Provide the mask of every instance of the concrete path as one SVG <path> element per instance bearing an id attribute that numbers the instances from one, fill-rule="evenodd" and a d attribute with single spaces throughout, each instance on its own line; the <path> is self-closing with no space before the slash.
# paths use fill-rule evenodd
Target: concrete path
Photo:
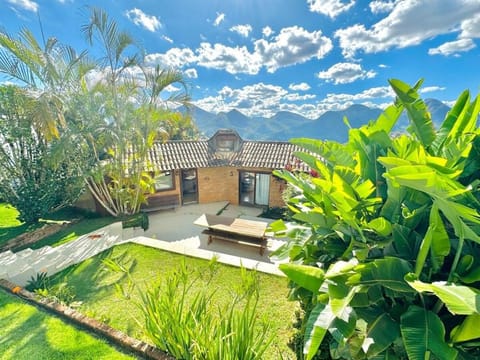
<path id="1" fill-rule="evenodd" d="M 255 217 L 261 213 L 261 209 L 229 205 L 224 202 L 219 203 L 185 206 L 173 211 L 165 211 L 149 214 L 150 229 L 144 233 L 141 229 L 122 229 L 121 223 L 115 223 L 86 235 L 68 243 L 54 247 L 46 246 L 38 250 L 26 249 L 16 253 L 9 251 L 0 253 L 0 277 L 24 287 L 30 278 L 41 272 L 45 272 L 49 275 L 53 275 L 71 265 L 79 263 L 113 246 L 126 242 L 130 242 L 203 259 L 210 259 L 215 256 L 219 262 L 235 266 L 242 265 L 247 268 L 278 275 L 283 275 L 278 269 L 278 263 L 271 260 L 268 255 L 283 242 L 269 237 L 266 253 L 260 256 L 258 249 L 228 242 L 216 241 L 209 245 L 206 236 L 201 234 L 202 228 L 192 223 L 202 214 L 219 214 L 223 216 L 248 218 L 268 222 L 272 220 Z"/>
<path id="2" fill-rule="evenodd" d="M 82 236 L 75 240 L 55 247 L 46 246 L 36 250 L 28 248 L 15 253 L 8 251 L 0 253 L 0 278 L 8 280 L 20 286 L 25 286 L 32 277 L 36 277 L 38 273 L 46 272 L 48 275 L 52 275 L 66 268 L 71 265 L 79 263 L 113 246 L 124 242 L 122 239 L 122 224 L 119 222 L 110 225 L 93 232 Z"/>

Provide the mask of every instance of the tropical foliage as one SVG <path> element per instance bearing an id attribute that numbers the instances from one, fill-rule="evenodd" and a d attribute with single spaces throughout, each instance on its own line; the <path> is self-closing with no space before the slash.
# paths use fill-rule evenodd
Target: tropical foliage
<path id="1" fill-rule="evenodd" d="M 153 186 L 152 175 L 154 170 L 147 160 L 147 155 L 154 142 L 172 138 L 193 137 L 197 134 L 189 118 L 171 110 L 168 105 L 189 105 L 188 89 L 181 73 L 175 70 L 145 65 L 141 51 L 129 34 L 118 29 L 117 24 L 101 9 L 91 8 L 88 22 L 81 29 L 87 41 L 101 56 L 93 62 L 85 51 L 77 55 L 73 48 L 61 44 L 54 38 L 47 39 L 43 48 L 28 29 L 22 30 L 17 38 L 0 30 L 0 71 L 25 87 L 24 96 L 29 98 L 29 112 L 21 114 L 23 122 L 28 121 L 30 130 L 7 134 L 16 136 L 15 142 L 25 142 L 25 136 L 33 137 L 35 142 L 52 152 L 56 149 L 56 157 L 52 159 L 43 157 L 41 162 L 29 163 L 36 171 L 49 174 L 52 179 L 49 190 L 61 197 L 65 194 L 61 182 L 57 188 L 54 180 L 58 175 L 50 169 L 64 169 L 64 163 L 69 160 L 72 165 L 67 169 L 76 168 L 75 176 L 80 173 L 86 185 L 99 203 L 113 216 L 136 214 Z M 43 209 L 35 210 L 33 216 L 24 216 L 23 207 L 16 205 L 26 221 L 33 221 L 43 215 Z M 31 193 L 20 199 L 26 203 L 38 204 Z M 31 188 L 28 183 L 24 188 L 35 194 L 41 182 L 32 182 L 38 186 Z M 75 197 L 68 194 L 60 203 L 70 204 Z M 67 172 L 66 179 L 76 184 L 76 178 Z M 171 92 L 173 84 L 179 85 L 181 90 Z M 163 96 L 167 88 L 171 96 Z M 19 162 L 14 162 L 14 167 L 19 169 Z M 4 177 L 15 178 L 4 172 Z"/>
<path id="2" fill-rule="evenodd" d="M 301 329 L 303 348 L 298 357 L 309 359 L 316 357 L 346 359 L 479 359 L 480 327 L 473 325 L 480 319 L 480 204 L 478 200 L 479 144 L 477 121 L 480 105 L 478 97 L 472 101 L 467 91 L 462 93 L 437 131 L 425 104 L 417 93 L 421 82 L 412 87 L 398 80 L 390 80 L 390 84 L 398 98 L 378 119 L 358 129 L 350 129 L 348 144 L 306 139 L 291 140 L 306 150 L 297 155 L 312 168 L 313 177 L 284 170 L 275 173 L 295 188 L 288 204 L 297 225 L 287 227 L 280 221 L 271 225 L 274 230 L 288 234 L 290 240 L 276 255 L 290 256 L 290 262 L 280 267 L 291 281 L 291 298 L 300 301 L 306 312 Z M 390 132 L 403 111 L 407 112 L 410 122 L 408 133 L 393 137 Z"/>
<path id="3" fill-rule="evenodd" d="M 83 187 L 79 181 L 79 171 L 78 164 L 82 163 L 81 154 L 66 145 L 68 141 L 66 137 L 67 125 L 64 115 L 68 96 L 78 88 L 79 80 L 91 67 L 84 53 L 77 54 L 73 48 L 61 44 L 53 37 L 46 40 L 42 46 L 28 29 L 24 29 L 15 37 L 0 30 L 0 72 L 7 75 L 16 82 L 24 86 L 23 90 L 8 86 L 3 87 L 1 91 L 0 120 L 0 177 L 1 181 L 0 192 L 2 196 L 19 210 L 21 221 L 33 222 L 52 211 L 72 203 L 79 195 Z"/>
<path id="4" fill-rule="evenodd" d="M 169 133 L 161 128 L 173 114 L 166 106 L 170 103 L 188 103 L 187 88 L 179 71 L 161 69 L 158 65 L 153 68 L 143 66 L 141 54 L 131 36 L 127 33 L 118 29 L 116 22 L 108 17 L 107 13 L 97 8 L 92 8 L 89 20 L 81 29 L 90 45 L 99 44 L 102 51 L 102 57 L 96 61 L 98 66 L 93 73 L 98 80 L 90 80 L 90 87 L 86 87 L 77 100 L 73 117 L 78 120 L 88 135 L 84 139 L 95 159 L 95 167 L 87 181 L 88 188 L 102 206 L 113 216 L 134 214 L 138 212 L 142 203 L 146 200 L 145 195 L 153 189 L 153 182 L 151 174 L 148 170 L 151 166 L 147 160 L 149 150 L 156 140 L 169 138 Z M 165 99 L 160 96 L 168 86 L 173 84 L 180 84 L 185 91 Z"/>
<path id="5" fill-rule="evenodd" d="M 139 290 L 140 300 L 135 303 L 142 313 L 144 320 L 142 327 L 144 332 L 157 347 L 178 359 L 195 360 L 240 359 L 251 360 L 263 358 L 273 338 L 266 318 L 262 319 L 257 309 L 259 301 L 259 290 L 258 273 L 240 268 L 240 282 L 233 285 L 226 304 L 218 304 L 215 300 L 217 289 L 211 286 L 218 276 L 219 264 L 215 258 L 209 261 L 206 267 L 193 269 L 183 260 L 162 276 L 161 280 L 147 286 L 146 290 L 138 289 L 130 270 L 136 262 L 128 257 L 119 259 L 106 258 L 102 260 L 103 265 L 114 273 L 122 274 L 127 284 L 114 283 L 117 293 L 123 298 L 131 301 L 134 290 Z"/>
<path id="6" fill-rule="evenodd" d="M 65 145 L 63 139 L 55 137 L 48 140 L 44 133 L 45 129 L 36 124 L 36 114 L 38 110 L 38 100 L 30 95 L 26 90 L 13 86 L 1 86 L 0 91 L 0 193 L 3 199 L 15 207 L 19 212 L 19 220 L 29 223 L 34 222 L 52 212 L 70 204 L 76 200 L 84 187 L 82 173 L 77 165 L 83 161 L 81 153 Z"/>

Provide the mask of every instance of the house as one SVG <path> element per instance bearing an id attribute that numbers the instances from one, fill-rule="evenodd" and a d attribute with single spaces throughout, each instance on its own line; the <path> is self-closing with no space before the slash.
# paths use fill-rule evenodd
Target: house
<path id="1" fill-rule="evenodd" d="M 155 178 L 155 193 L 149 196 L 148 203 L 142 208 L 146 211 L 194 203 L 207 203 L 221 201 L 228 201 L 232 204 L 272 207 L 283 206 L 282 193 L 287 183 L 271 174 L 273 170 L 293 167 L 299 170 L 306 171 L 306 166 L 297 159 L 293 153 L 302 149 L 288 142 L 270 141 L 251 141 L 243 140 L 234 130 L 218 130 L 210 139 L 193 141 L 170 141 L 163 143 L 156 143 L 150 153 L 149 161 L 155 171 L 159 176 Z"/>

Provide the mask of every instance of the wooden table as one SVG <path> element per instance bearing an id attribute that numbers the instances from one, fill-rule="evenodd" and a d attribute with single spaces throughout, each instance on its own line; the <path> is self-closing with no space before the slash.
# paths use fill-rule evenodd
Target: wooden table
<path id="1" fill-rule="evenodd" d="M 223 217 L 215 215 L 204 214 L 193 223 L 206 228 L 208 228 L 201 233 L 208 235 L 208 245 L 215 239 L 229 241 L 244 245 L 258 247 L 260 250 L 260 254 L 263 255 L 267 242 L 265 235 L 265 231 L 268 225 L 266 222 L 236 218 Z"/>

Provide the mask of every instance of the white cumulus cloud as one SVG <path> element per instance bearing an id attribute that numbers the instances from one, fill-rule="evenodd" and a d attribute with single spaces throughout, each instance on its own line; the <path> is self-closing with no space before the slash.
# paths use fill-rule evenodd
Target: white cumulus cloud
<path id="1" fill-rule="evenodd" d="M 391 1 L 374 0 L 369 3 L 369 6 L 372 13 L 375 14 L 387 12 L 390 12 L 395 6 L 395 2 L 396 4 L 397 0 Z"/>
<path id="2" fill-rule="evenodd" d="M 461 39 L 445 43 L 435 48 L 428 49 L 428 55 L 442 55 L 446 56 L 453 55 L 458 55 L 458 53 L 468 51 L 476 47 L 476 46 L 472 39 L 466 38 L 468 39 Z"/>
<path id="3" fill-rule="evenodd" d="M 301 95 L 297 93 L 292 93 L 292 94 L 285 95 L 283 99 L 289 101 L 293 102 L 298 101 L 302 101 L 311 100 L 317 97 L 316 96 L 315 94 L 305 94 Z"/>
<path id="4" fill-rule="evenodd" d="M 355 0 L 341 1 L 343 0 L 307 0 L 309 7 L 310 11 L 320 13 L 324 15 L 328 16 L 333 19 L 340 14 L 347 11 L 355 4 Z"/>
<path id="5" fill-rule="evenodd" d="M 197 58 L 193 51 L 188 48 L 170 48 L 166 53 L 162 54 L 156 53 L 147 55 L 144 60 L 147 66 L 154 66 L 158 64 L 165 67 L 177 68 L 181 68 L 195 62 Z"/>
<path id="6" fill-rule="evenodd" d="M 199 48 L 196 50 L 197 54 L 197 64 L 204 67 L 224 70 L 232 74 L 242 73 L 251 74 L 256 74 L 259 72 L 261 65 L 258 56 L 249 52 L 245 46 L 239 47 L 231 47 L 220 44 L 201 43 Z"/>
<path id="7" fill-rule="evenodd" d="M 230 28 L 230 31 L 235 32 L 240 35 L 244 37 L 248 37 L 252 29 L 251 25 L 247 24 L 243 25 L 236 25 Z"/>
<path id="8" fill-rule="evenodd" d="M 384 18 L 369 28 L 362 24 L 356 24 L 346 28 L 337 30 L 334 35 L 339 39 L 340 46 L 345 57 L 350 58 L 354 57 L 357 52 L 374 53 L 384 51 L 394 47 L 401 48 L 420 44 L 427 39 L 431 39 L 439 35 L 459 32 L 463 26 L 467 28 L 472 25 L 472 19 L 477 17 L 480 11 L 480 0 L 425 0 L 421 1 L 415 0 L 395 1 L 392 11 Z"/>
<path id="9" fill-rule="evenodd" d="M 217 113 L 221 111 L 227 112 L 233 109 L 237 109 L 248 116 L 272 116 L 279 111 L 279 105 L 288 94 L 288 90 L 276 85 L 261 83 L 250 85 L 240 88 L 233 88 L 226 86 L 220 90 L 216 96 L 210 96 L 194 102 L 195 105 L 200 107 L 205 110 Z"/>
<path id="10" fill-rule="evenodd" d="M 367 71 L 362 69 L 361 65 L 354 63 L 344 63 L 338 63 L 332 66 L 326 71 L 322 71 L 317 74 L 319 78 L 335 84 L 345 84 L 354 82 L 358 80 L 375 77 L 376 72 L 372 70 Z"/>
<path id="11" fill-rule="evenodd" d="M 295 92 L 277 85 L 261 83 L 244 86 L 240 88 L 234 88 L 227 86 L 223 87 L 218 93 L 193 102 L 197 106 L 207 111 L 215 113 L 222 112 L 226 112 L 236 109 L 248 116 L 255 116 L 270 117 L 281 111 L 289 111 L 300 114 L 311 119 L 316 119 L 323 113 L 330 110 L 342 110 L 354 104 L 363 104 L 370 107 L 385 108 L 395 96 L 390 87 L 375 87 L 364 90 L 360 92 L 351 94 L 343 93 L 329 93 L 324 98 L 318 99 L 316 95 L 312 94 L 299 94 Z"/>
<path id="12" fill-rule="evenodd" d="M 283 28 L 277 36 L 270 42 L 264 39 L 255 41 L 255 52 L 261 59 L 262 64 L 267 68 L 267 71 L 273 73 L 279 68 L 296 64 L 303 63 L 313 58 L 321 59 L 333 49 L 332 41 L 327 37 L 323 36 L 321 31 L 310 32 L 301 27 L 293 26 L 294 27 Z"/>
<path id="13" fill-rule="evenodd" d="M 263 36 L 268 37 L 270 37 L 274 32 L 270 26 L 267 26 L 263 28 L 262 31 Z"/>
<path id="14" fill-rule="evenodd" d="M 37 12 L 39 6 L 37 2 L 30 0 L 7 0 L 7 2 L 11 4 L 15 7 L 21 8 L 21 9 L 34 12 Z"/>
<path id="15" fill-rule="evenodd" d="M 157 30 L 162 27 L 162 25 L 158 18 L 152 15 L 148 15 L 138 8 L 134 8 L 125 12 L 125 14 L 129 20 L 131 20 L 135 25 L 140 26 L 151 32 L 155 32 Z"/>
<path id="16" fill-rule="evenodd" d="M 383 87 L 375 87 L 364 90 L 358 93 L 353 94 L 341 93 L 329 93 L 323 101 L 326 103 L 330 103 L 333 104 L 338 103 L 342 104 L 345 103 L 372 100 L 376 99 L 389 98 L 394 98 L 395 96 L 393 90 L 389 87 L 385 86 Z"/>
<path id="17" fill-rule="evenodd" d="M 166 41 L 171 44 L 173 43 L 173 39 L 172 39 L 169 37 L 165 35 L 163 35 L 160 37 Z"/>
<path id="18" fill-rule="evenodd" d="M 418 91 L 421 93 L 427 93 L 431 92 L 442 91 L 446 89 L 445 87 L 435 86 L 426 86 L 428 87 L 423 87 Z"/>
<path id="19" fill-rule="evenodd" d="M 295 91 L 306 91 L 310 89 L 311 88 L 310 85 L 304 82 L 300 83 L 297 84 L 293 83 L 292 83 L 289 85 L 289 89 Z"/>
<path id="20" fill-rule="evenodd" d="M 184 71 L 185 75 L 189 78 L 198 78 L 198 74 L 195 68 L 189 68 Z"/>
<path id="21" fill-rule="evenodd" d="M 216 27 L 220 25 L 225 19 L 225 14 L 223 13 L 218 13 L 217 11 L 217 16 L 214 21 L 213 25 Z"/>
<path id="22" fill-rule="evenodd" d="M 180 91 L 181 90 L 180 88 L 175 86 L 171 84 L 169 84 L 164 90 L 171 93 Z"/>
<path id="23" fill-rule="evenodd" d="M 297 64 L 303 63 L 313 58 L 321 59 L 334 48 L 330 39 L 322 35 L 321 31 L 310 32 L 297 26 L 282 29 L 279 34 L 271 39 L 261 39 L 253 41 L 253 51 L 249 50 L 247 46 L 229 46 L 219 43 L 202 42 L 198 48 L 194 50 L 187 48 L 172 48 L 163 54 L 149 54 L 146 58 L 147 63 L 149 62 L 169 67 L 180 68 L 195 64 L 203 67 L 226 71 L 232 74 L 237 74 L 241 73 L 253 75 L 257 74 L 264 66 L 268 72 L 272 73 L 280 68 Z"/>
<path id="24" fill-rule="evenodd" d="M 463 38 L 478 38 L 480 34 L 480 13 L 478 14 L 477 14 L 473 17 L 466 20 L 462 22 L 461 26 L 461 30 L 460 37 Z"/>

